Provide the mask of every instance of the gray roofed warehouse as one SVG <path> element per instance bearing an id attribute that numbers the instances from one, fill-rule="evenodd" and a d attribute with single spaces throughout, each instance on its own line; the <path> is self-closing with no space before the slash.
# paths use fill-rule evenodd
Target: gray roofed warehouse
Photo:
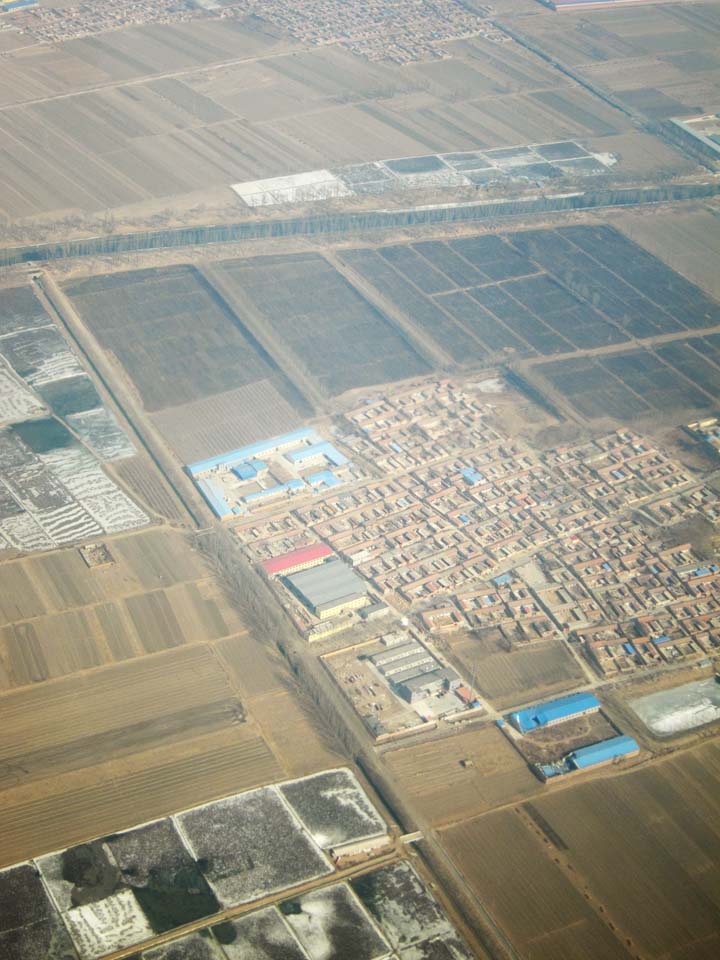
<path id="1" fill-rule="evenodd" d="M 345 607 L 359 606 L 367 598 L 366 583 L 345 563 L 339 559 L 334 559 L 315 567 L 304 570 L 287 577 L 287 582 L 295 594 L 321 619 Z"/>

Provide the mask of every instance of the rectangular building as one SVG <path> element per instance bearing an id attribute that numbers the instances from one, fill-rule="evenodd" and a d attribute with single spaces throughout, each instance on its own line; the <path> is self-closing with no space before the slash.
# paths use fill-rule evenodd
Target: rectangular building
<path id="1" fill-rule="evenodd" d="M 339 557 L 311 568 L 302 570 L 287 577 L 286 582 L 295 595 L 320 619 L 325 619 L 344 610 L 354 609 L 367 604 L 367 592 L 365 582 L 348 566 Z"/>
<path id="2" fill-rule="evenodd" d="M 571 766 L 579 770 L 610 762 L 621 757 L 636 755 L 639 751 L 639 745 L 631 736 L 622 735 L 580 748 L 568 755 L 568 761 Z"/>
<path id="3" fill-rule="evenodd" d="M 289 575 L 299 571 L 317 566 L 335 555 L 329 546 L 321 543 L 306 546 L 267 560 L 262 563 L 263 570 L 270 576 Z"/>
<path id="4" fill-rule="evenodd" d="M 583 692 L 544 702 L 510 714 L 509 721 L 522 733 L 541 727 L 551 726 L 573 718 L 596 712 L 600 709 L 600 703 L 596 697 L 589 693 Z"/>

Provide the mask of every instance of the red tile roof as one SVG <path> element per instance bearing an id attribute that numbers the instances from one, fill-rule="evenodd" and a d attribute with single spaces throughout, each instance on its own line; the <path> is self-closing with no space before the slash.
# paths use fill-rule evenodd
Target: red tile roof
<path id="1" fill-rule="evenodd" d="M 334 555 L 332 550 L 324 544 L 317 543 L 291 551 L 280 556 L 264 561 L 262 567 L 268 575 L 279 574 L 296 567 L 314 561 L 319 561 Z"/>

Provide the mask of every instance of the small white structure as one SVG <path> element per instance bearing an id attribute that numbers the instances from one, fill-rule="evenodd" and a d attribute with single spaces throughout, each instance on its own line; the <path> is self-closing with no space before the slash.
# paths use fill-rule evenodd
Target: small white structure
<path id="1" fill-rule="evenodd" d="M 285 203 L 296 203 L 350 196 L 353 192 L 344 182 L 328 170 L 321 169 L 286 176 L 233 184 L 232 188 L 248 206 L 255 207 Z"/>

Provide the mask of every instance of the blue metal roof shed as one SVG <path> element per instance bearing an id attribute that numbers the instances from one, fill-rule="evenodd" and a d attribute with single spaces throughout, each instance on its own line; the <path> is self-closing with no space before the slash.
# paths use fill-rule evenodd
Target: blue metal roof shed
<path id="1" fill-rule="evenodd" d="M 568 759 L 577 769 L 584 769 L 624 756 L 630 755 L 639 752 L 639 745 L 631 736 L 622 735 L 601 742 L 577 749 L 569 755 Z"/>
<path id="2" fill-rule="evenodd" d="M 600 701 L 593 695 L 585 691 L 535 705 L 520 711 L 510 714 L 510 719 L 520 732 L 526 732 L 530 730 L 573 717 L 583 713 L 594 711 L 600 709 Z"/>

